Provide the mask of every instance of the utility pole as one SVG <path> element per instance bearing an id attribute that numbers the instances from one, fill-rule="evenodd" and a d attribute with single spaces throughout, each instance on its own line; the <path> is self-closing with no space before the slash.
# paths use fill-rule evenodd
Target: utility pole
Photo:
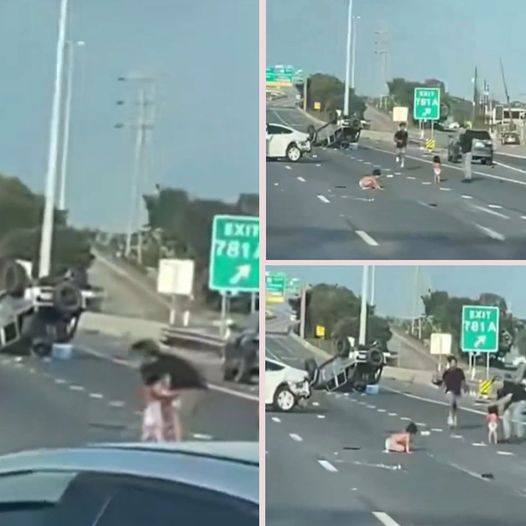
<path id="1" fill-rule="evenodd" d="M 369 266 L 365 264 L 362 269 L 362 280 L 361 303 L 360 317 L 359 336 L 359 345 L 366 345 L 367 323 L 367 308 L 368 286 L 368 280 Z"/>
<path id="2" fill-rule="evenodd" d="M 305 285 L 301 290 L 300 313 L 300 333 L 299 335 L 301 339 L 305 338 L 306 313 L 306 294 L 308 285 Z"/>
<path id="3" fill-rule="evenodd" d="M 478 97 L 478 86 L 477 88 L 478 80 L 478 70 L 476 66 L 475 68 L 474 83 L 473 101 L 472 122 L 472 126 L 474 129 L 475 125 L 475 120 L 477 115 Z"/>
<path id="4" fill-rule="evenodd" d="M 306 74 L 304 77 L 304 81 L 303 92 L 304 90 L 303 97 L 303 110 L 306 111 L 308 110 L 308 77 Z"/>
<path id="5" fill-rule="evenodd" d="M 352 28 L 352 20 L 353 0 L 349 0 L 348 9 L 347 39 L 346 48 L 346 65 L 345 82 L 344 105 L 344 117 L 349 117 L 349 101 L 350 79 L 351 46 Z"/>
<path id="6" fill-rule="evenodd" d="M 74 46 L 83 46 L 86 44 L 82 41 L 73 42 L 75 41 L 68 40 L 65 44 L 66 49 L 67 61 L 66 90 L 66 97 L 64 113 L 63 128 L 62 154 L 60 176 L 59 210 L 66 211 L 66 191 L 67 165 L 69 149 L 70 121 L 72 93 L 74 58 Z"/>
<path id="7" fill-rule="evenodd" d="M 52 110 L 50 125 L 50 139 L 48 155 L 48 162 L 46 176 L 46 186 L 45 203 L 41 236 L 39 264 L 39 277 L 44 277 L 49 275 L 51 271 L 51 263 L 54 217 L 58 152 L 58 143 L 60 123 L 60 110 L 61 106 L 64 50 L 66 32 L 68 0 L 61 0 L 60 9 L 56 55 L 56 64 Z"/>
<path id="8" fill-rule="evenodd" d="M 132 246 L 132 236 L 137 227 L 137 259 L 140 264 L 142 261 L 142 225 L 140 219 L 141 201 L 140 196 L 146 182 L 146 147 L 148 139 L 148 131 L 153 129 L 153 112 L 148 113 L 148 107 L 153 106 L 153 90 L 150 90 L 149 95 L 143 83 L 152 83 L 154 79 L 148 78 L 132 78 L 122 77 L 118 80 L 125 81 L 136 81 L 140 83 L 138 91 L 138 101 L 137 122 L 131 127 L 135 128 L 136 134 L 135 140 L 133 176 L 131 190 L 131 197 L 126 237 L 125 256 L 130 258 Z M 122 123 L 116 127 L 123 127 Z"/>
<path id="9" fill-rule="evenodd" d="M 371 268 L 371 282 L 370 299 L 370 303 L 371 307 L 374 307 L 375 303 L 375 271 L 376 267 L 373 265 Z"/>
<path id="10" fill-rule="evenodd" d="M 360 18 L 360 16 L 354 16 L 353 19 L 352 43 L 352 59 L 351 82 L 351 88 L 355 91 L 355 76 L 356 54 L 356 50 L 357 28 L 357 22 Z"/>

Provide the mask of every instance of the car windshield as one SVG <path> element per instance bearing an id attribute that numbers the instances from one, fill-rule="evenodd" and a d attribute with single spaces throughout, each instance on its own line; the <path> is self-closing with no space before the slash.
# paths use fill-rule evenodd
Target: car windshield
<path id="1" fill-rule="evenodd" d="M 185 445 L 195 452 L 204 444 L 229 446 L 229 455 L 241 455 L 245 444 L 257 444 L 259 383 L 257 344 L 259 305 L 259 148 L 258 94 L 259 0 L 200 0 L 198 9 L 194 0 L 139 0 L 132 2 L 72 0 L 3 0 L 1 39 L 6 77 L 0 85 L 1 99 L 10 101 L 1 114 L 6 133 L 0 144 L 0 363 L 1 407 L 0 470 L 5 457 L 66 448 L 72 455 L 97 445 Z M 21 474 L 0 477 L 0 506 L 9 507 L 15 497 L 30 507 L 55 506 L 78 479 L 68 474 L 37 472 L 25 463 Z M 231 360 L 224 360 L 225 350 L 238 333 L 244 335 Z M 227 493 L 236 474 L 225 468 L 222 483 L 215 489 Z M 212 522 L 213 517 L 202 504 L 196 524 Z M 147 447 L 129 451 L 128 460 L 151 454 Z M 89 470 L 95 456 L 86 456 L 78 468 Z M 219 523 L 240 523 L 216 511 Z M 136 524 L 131 511 L 117 524 Z M 217 84 L 217 71 L 223 71 L 230 80 Z M 194 474 L 190 471 L 185 480 L 191 486 Z M 181 471 L 176 458 L 172 471 Z M 64 524 L 47 519 L 42 524 Z M 236 155 L 226 154 L 235 145 Z"/>

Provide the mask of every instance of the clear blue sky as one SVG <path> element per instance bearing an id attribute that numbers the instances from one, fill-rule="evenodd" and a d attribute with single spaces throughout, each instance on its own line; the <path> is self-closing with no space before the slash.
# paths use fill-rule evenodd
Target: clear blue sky
<path id="1" fill-rule="evenodd" d="M 134 100 L 134 87 L 115 81 L 120 76 L 137 72 L 154 75 L 158 78 L 157 122 L 153 137 L 152 181 L 186 189 L 196 196 L 234 200 L 240 192 L 258 192 L 258 0 L 71 0 L 70 38 L 87 42 L 77 53 L 71 136 L 70 190 L 71 218 L 77 224 L 99 225 L 111 229 L 123 229 L 127 219 L 133 148 L 133 131 L 113 129 L 115 122 L 132 120 L 133 112 L 115 104 L 118 99 Z M 44 189 L 55 60 L 59 0 L 1 0 L 0 5 L 0 61 L 2 65 L 0 126 L 0 172 L 18 176 L 35 191 Z"/>
<path id="2" fill-rule="evenodd" d="M 498 294 L 505 298 L 508 306 L 515 315 L 521 318 L 526 318 L 526 266 L 418 266 L 419 278 L 416 277 L 416 267 L 408 266 L 375 266 L 375 284 L 377 312 L 397 317 L 410 317 L 414 311 L 416 291 L 420 291 L 419 297 L 428 290 L 444 290 L 455 296 L 469 297 L 476 299 L 481 293 L 489 292 Z M 347 287 L 357 294 L 361 295 L 361 286 L 362 266 L 335 267 L 331 266 L 303 267 L 273 267 L 267 266 L 267 270 L 284 271 L 288 276 L 299 278 L 302 282 L 314 285 L 320 283 L 335 284 Z"/>
<path id="3" fill-rule="evenodd" d="M 499 56 L 503 58 L 511 98 L 519 98 L 519 94 L 526 92 L 526 74 L 521 66 L 524 52 L 523 36 L 526 25 L 526 13 L 523 0 L 508 0 L 501 2 L 494 0 L 438 0 L 434 1 L 410 0 L 354 0 L 354 14 L 360 16 L 357 34 L 356 84 L 358 93 L 375 96 L 380 93 L 382 76 L 378 58 L 374 53 L 375 31 L 387 31 L 390 55 L 389 66 L 390 76 L 399 76 L 414 80 L 437 78 L 443 80 L 451 94 L 471 98 L 473 91 L 471 82 L 476 64 L 481 78 L 486 78 L 499 101 L 505 97 L 499 71 Z M 269 65 L 280 63 L 291 64 L 310 73 L 325 72 L 344 78 L 347 11 L 348 0 L 267 0 L 267 61 Z"/>

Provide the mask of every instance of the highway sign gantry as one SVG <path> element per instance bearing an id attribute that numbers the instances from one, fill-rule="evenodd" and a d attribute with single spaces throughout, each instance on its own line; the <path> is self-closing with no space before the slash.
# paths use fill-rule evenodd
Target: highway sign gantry
<path id="1" fill-rule="evenodd" d="M 209 287 L 212 290 L 227 292 L 258 292 L 259 288 L 259 218 L 251 216 L 216 215 L 213 220 L 211 248 Z"/>
<path id="2" fill-rule="evenodd" d="M 498 351 L 499 343 L 499 308 L 491 306 L 463 306 L 462 313 L 461 348 L 463 352 L 476 353 L 494 353 Z"/>
<path id="3" fill-rule="evenodd" d="M 414 89 L 414 95 L 413 112 L 414 120 L 440 120 L 440 88 L 427 88 L 419 87 Z"/>

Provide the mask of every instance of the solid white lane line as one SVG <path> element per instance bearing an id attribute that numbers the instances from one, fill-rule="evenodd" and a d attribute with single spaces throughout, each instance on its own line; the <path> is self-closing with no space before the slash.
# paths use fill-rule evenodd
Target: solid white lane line
<path id="1" fill-rule="evenodd" d="M 400 524 L 395 521 L 395 520 L 386 513 L 382 512 L 372 512 L 373 515 L 385 526 L 400 526 Z"/>
<path id="2" fill-rule="evenodd" d="M 338 470 L 329 462 L 325 460 L 318 460 L 318 463 L 325 469 L 330 472 L 337 472 Z"/>
<path id="3" fill-rule="evenodd" d="M 473 208 L 478 210 L 492 215 L 501 218 L 506 219 L 510 219 L 510 217 L 506 215 L 484 207 L 482 206 L 476 205 L 472 205 Z"/>
<path id="4" fill-rule="evenodd" d="M 272 417 L 272 421 L 277 422 L 275 423 L 280 423 L 281 421 L 281 419 L 277 417 Z"/>
<path id="5" fill-rule="evenodd" d="M 356 233 L 358 236 L 370 246 L 379 246 L 378 242 L 368 234 L 364 231 L 360 230 L 357 230 Z"/>
<path id="6" fill-rule="evenodd" d="M 519 173 L 526 174 L 526 171 L 522 169 L 497 161 L 494 161 L 494 165 L 495 164 Z"/>
<path id="7" fill-rule="evenodd" d="M 318 199 L 323 202 L 326 203 L 330 203 L 330 201 L 324 196 L 320 194 L 321 195 L 317 195 Z"/>
<path id="8" fill-rule="evenodd" d="M 297 180 L 301 182 L 306 182 L 306 181 L 303 177 L 299 176 L 298 175 Z"/>
<path id="9" fill-rule="evenodd" d="M 293 433 L 290 433 L 289 435 L 291 439 L 297 442 L 301 442 L 303 441 L 302 437 L 297 434 Z"/>
<path id="10" fill-rule="evenodd" d="M 506 238 L 501 234 L 487 227 L 480 225 L 476 223 L 472 223 L 489 237 L 493 239 L 501 241 L 505 241 Z"/>

